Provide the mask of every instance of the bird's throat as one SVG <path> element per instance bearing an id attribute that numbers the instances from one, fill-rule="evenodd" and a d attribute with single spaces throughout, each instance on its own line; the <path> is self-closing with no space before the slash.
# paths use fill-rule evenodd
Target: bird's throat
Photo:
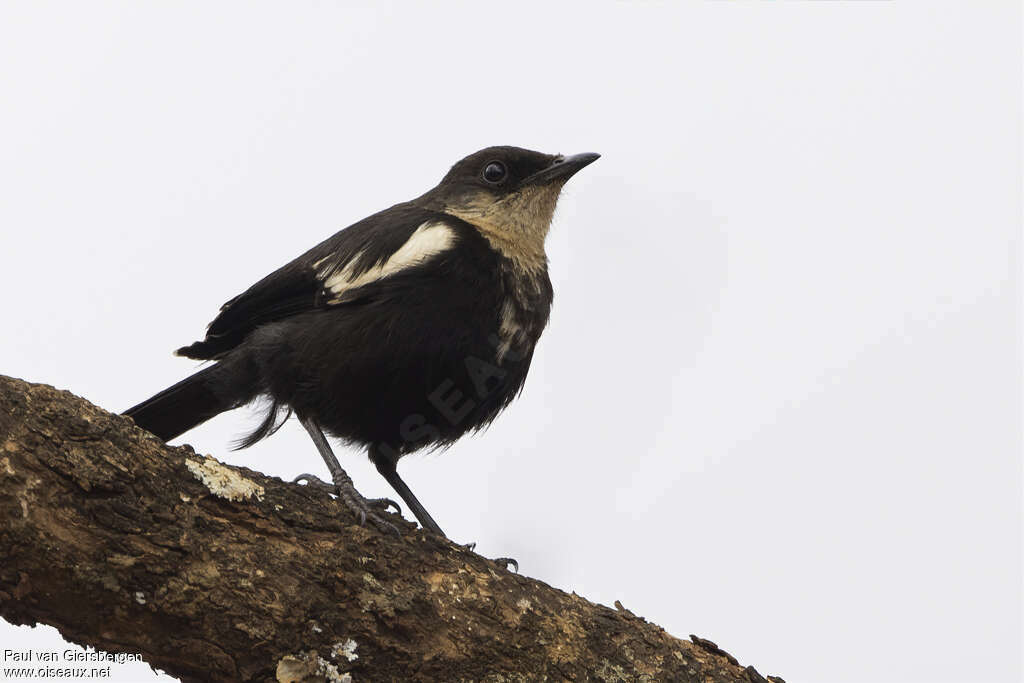
<path id="1" fill-rule="evenodd" d="M 560 184 L 542 186 L 530 186 L 496 201 L 484 193 L 475 194 L 447 204 L 444 208 L 444 212 L 460 219 L 475 227 L 489 242 L 493 248 L 527 272 L 538 272 L 546 267 L 547 261 L 544 246 L 561 188 Z"/>

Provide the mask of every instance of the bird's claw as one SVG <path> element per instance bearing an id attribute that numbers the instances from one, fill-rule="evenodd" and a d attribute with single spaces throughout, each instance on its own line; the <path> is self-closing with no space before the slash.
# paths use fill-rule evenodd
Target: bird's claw
<path id="1" fill-rule="evenodd" d="M 316 476 L 308 473 L 304 473 L 299 475 L 292 480 L 292 483 L 297 484 L 304 485 L 325 490 L 331 493 L 336 493 L 336 486 L 322 480 Z"/>
<path id="2" fill-rule="evenodd" d="M 505 567 L 507 571 L 510 566 L 514 567 L 514 572 L 517 573 L 519 572 L 519 563 L 513 558 L 504 557 L 500 558 L 495 558 L 491 560 L 492 562 L 506 566 Z"/>
<path id="3" fill-rule="evenodd" d="M 369 512 L 362 510 L 360 512 L 360 526 L 365 526 L 367 519 L 381 531 L 388 533 L 393 532 L 400 540 L 402 537 L 400 530 L 394 525 L 386 520 L 376 513 L 371 511 Z"/>
<path id="4" fill-rule="evenodd" d="M 519 563 L 513 558 L 501 557 L 503 558 L 495 558 L 489 561 L 502 565 L 507 569 L 511 564 L 517 574 L 519 570 Z M 472 542 L 464 544 L 457 544 L 462 548 L 471 552 L 475 552 L 476 542 Z"/>
<path id="5" fill-rule="evenodd" d="M 380 498 L 366 499 L 367 504 L 372 507 L 378 507 L 385 511 L 389 508 L 393 508 L 397 514 L 402 515 L 402 509 L 398 503 L 391 499 L 384 497 Z"/>
<path id="6" fill-rule="evenodd" d="M 400 539 L 401 533 L 397 527 L 386 520 L 370 507 L 378 508 L 385 511 L 392 506 L 401 515 L 401 508 L 396 502 L 388 498 L 366 499 L 356 490 L 350 481 L 342 481 L 332 484 L 324 481 L 312 474 L 304 473 L 294 478 L 291 482 L 324 490 L 337 496 L 341 501 L 356 517 L 359 521 L 360 526 L 365 526 L 367 519 L 377 528 L 385 532 L 394 532 Z"/>

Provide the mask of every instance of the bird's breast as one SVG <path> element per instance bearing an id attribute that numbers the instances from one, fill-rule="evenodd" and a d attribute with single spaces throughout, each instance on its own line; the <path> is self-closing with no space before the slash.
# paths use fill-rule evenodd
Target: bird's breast
<path id="1" fill-rule="evenodd" d="M 501 295 L 496 338 L 496 360 L 500 366 L 507 360 L 531 354 L 548 321 L 553 294 L 551 285 L 546 269 L 535 273 L 525 272 L 509 261 L 500 266 Z"/>

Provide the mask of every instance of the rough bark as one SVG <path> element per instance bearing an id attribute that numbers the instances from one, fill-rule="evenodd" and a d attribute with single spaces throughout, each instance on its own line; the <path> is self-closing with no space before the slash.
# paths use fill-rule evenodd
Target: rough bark
<path id="1" fill-rule="evenodd" d="M 67 392 L 0 376 L 0 615 L 16 624 L 53 624 L 68 640 L 111 652 L 139 652 L 148 663 L 184 680 L 383 681 L 535 681 L 539 680 L 764 681 L 761 676 L 705 640 L 683 641 L 624 609 L 601 606 L 508 571 L 483 558 L 394 517 L 404 535 L 400 539 L 360 525 L 329 495 L 197 455 L 190 447 L 168 447 L 121 416 L 110 414 Z"/>

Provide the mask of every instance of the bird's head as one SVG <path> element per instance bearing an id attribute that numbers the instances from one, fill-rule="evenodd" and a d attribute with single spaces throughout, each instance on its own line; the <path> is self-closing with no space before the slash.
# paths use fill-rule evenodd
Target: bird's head
<path id="1" fill-rule="evenodd" d="M 544 243 L 561 189 L 567 180 L 578 171 L 599 158 L 598 154 L 588 153 L 569 156 L 551 155 L 510 146 L 485 148 L 457 162 L 437 186 L 421 198 L 433 208 L 466 221 L 478 229 L 498 250 L 521 266 L 532 270 L 545 264 Z"/>

